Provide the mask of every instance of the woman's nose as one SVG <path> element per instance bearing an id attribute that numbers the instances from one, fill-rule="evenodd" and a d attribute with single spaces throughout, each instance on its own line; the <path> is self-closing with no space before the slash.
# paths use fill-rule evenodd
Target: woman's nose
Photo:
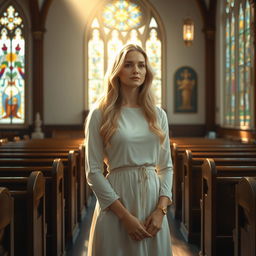
<path id="1" fill-rule="evenodd" d="M 135 73 L 139 73 L 139 69 L 135 64 L 133 71 Z"/>

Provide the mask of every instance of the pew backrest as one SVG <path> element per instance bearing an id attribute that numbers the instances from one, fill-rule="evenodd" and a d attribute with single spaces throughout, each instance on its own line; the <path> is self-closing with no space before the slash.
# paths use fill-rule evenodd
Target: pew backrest
<path id="1" fill-rule="evenodd" d="M 0 177 L 0 185 L 3 186 L 8 187 L 12 196 L 14 199 L 14 255 L 18 255 L 25 254 L 30 256 L 34 255 L 45 256 L 46 254 L 46 247 L 45 202 L 45 178 L 41 172 L 36 171 L 31 173 L 29 177 Z M 21 235 L 21 233 L 28 235 Z"/>
<path id="2" fill-rule="evenodd" d="M 236 224 L 234 232 L 235 256 L 250 255 L 256 255 L 256 178 L 250 177 L 243 177 L 236 186 Z"/>
<path id="3" fill-rule="evenodd" d="M 1 208 L 0 213 L 0 234 L 2 234 L 0 238 L 0 251 L 2 255 L 7 255 L 14 256 L 14 243 L 13 222 L 13 212 L 14 208 L 13 203 L 13 199 L 9 191 L 6 187 L 0 187 L 0 204 Z"/>
<path id="4" fill-rule="evenodd" d="M 233 242 L 232 231 L 235 225 L 235 186 L 243 176 L 256 176 L 256 165 L 246 166 L 217 166 L 213 159 L 205 159 L 202 168 L 202 191 L 201 214 L 201 249 L 203 255 L 219 255 L 215 253 L 220 253 L 220 245 L 223 245 L 222 251 L 226 256 L 233 252 L 234 246 Z"/>

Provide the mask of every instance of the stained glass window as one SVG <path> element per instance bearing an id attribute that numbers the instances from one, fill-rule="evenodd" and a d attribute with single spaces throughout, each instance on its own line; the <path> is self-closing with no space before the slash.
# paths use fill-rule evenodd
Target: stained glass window
<path id="1" fill-rule="evenodd" d="M 112 1 L 106 5 L 103 11 L 103 22 L 105 26 L 111 29 L 116 29 L 120 31 L 125 31 L 130 30 L 130 29 L 139 27 L 141 25 L 142 15 L 139 5 L 130 1 L 124 0 L 119 0 L 115 1 Z"/>
<path id="2" fill-rule="evenodd" d="M 89 22 L 86 35 L 87 49 L 87 54 L 88 58 L 87 63 L 88 67 L 87 71 L 86 84 L 87 96 L 85 105 L 86 109 L 90 109 L 92 105 L 99 98 L 103 91 L 103 83 L 104 75 L 109 65 L 111 65 L 113 58 L 121 47 L 127 43 L 135 43 L 143 47 L 148 53 L 150 63 L 152 66 L 155 74 L 155 78 L 153 86 L 159 107 L 162 103 L 163 70 L 162 61 L 163 52 L 162 39 L 162 32 L 160 29 L 159 22 L 156 18 L 151 8 L 144 8 L 148 1 L 128 0 L 112 0 L 101 6 L 93 18 L 91 22 Z M 144 5 L 142 7 L 142 1 Z"/>
<path id="3" fill-rule="evenodd" d="M 109 40 L 107 45 L 108 53 L 108 65 L 112 65 L 111 64 L 116 54 L 122 46 L 122 42 L 120 38 L 120 36 L 117 30 L 113 30 L 111 34 L 111 36 L 110 40 Z"/>
<path id="4" fill-rule="evenodd" d="M 232 125 L 236 124 L 235 123 L 235 113 L 236 99 L 235 94 L 236 90 L 235 86 L 235 80 L 236 76 L 235 71 L 235 56 L 236 58 L 235 48 L 236 44 L 235 43 L 235 19 L 233 15 L 232 14 L 231 23 L 231 62 L 231 89 L 230 95 L 231 93 L 231 103 L 230 101 L 231 107 L 231 112 L 230 114 L 231 120 L 230 120 Z"/>
<path id="5" fill-rule="evenodd" d="M 244 65 L 245 64 L 244 60 L 245 56 L 244 47 L 244 34 L 245 30 L 244 23 L 244 14 L 242 6 L 240 4 L 239 13 L 239 24 L 238 39 L 239 45 L 238 68 L 238 93 L 239 103 L 238 101 L 239 107 L 239 112 L 240 126 L 244 126 L 245 124 L 244 120 L 245 108 L 245 103 L 244 99 L 245 93 L 245 83 L 244 76 L 245 72 Z"/>
<path id="6" fill-rule="evenodd" d="M 225 42 L 226 50 L 225 59 L 225 88 L 224 95 L 225 117 L 224 121 L 226 126 L 235 127 L 245 129 L 252 128 L 252 120 L 253 110 L 251 106 L 252 98 L 251 88 L 252 80 L 251 74 L 252 64 L 252 45 L 250 23 L 250 19 L 251 7 L 248 0 L 246 2 L 242 1 L 228 0 L 226 3 Z"/>
<path id="7" fill-rule="evenodd" d="M 152 29 L 150 32 L 150 36 L 149 38 L 146 42 L 146 51 L 148 55 L 149 59 L 149 63 L 150 62 L 152 67 L 155 72 L 155 79 L 153 85 L 153 89 L 157 98 L 157 103 L 161 102 L 161 91 L 158 89 L 161 88 L 161 79 L 162 75 L 161 62 L 161 43 L 157 36 L 157 32 L 156 29 Z"/>
<path id="8" fill-rule="evenodd" d="M 89 41 L 88 46 L 89 52 L 88 50 L 89 56 L 89 66 L 90 68 L 88 74 L 89 72 L 88 78 L 90 86 L 91 84 L 91 89 L 89 92 L 89 104 L 91 105 L 96 101 L 98 96 L 102 93 L 102 78 L 104 75 L 104 61 L 103 42 L 101 38 L 100 40 L 100 34 L 99 30 L 95 29 L 92 32 L 93 36 L 91 40 Z"/>
<path id="9" fill-rule="evenodd" d="M 253 111 L 251 111 L 252 100 L 253 99 L 249 96 L 252 95 L 252 89 L 251 91 L 252 85 L 251 71 L 252 69 L 252 44 L 253 44 L 251 39 L 250 16 L 250 6 L 249 1 L 246 2 L 245 13 L 245 29 L 244 33 L 245 41 L 245 47 L 244 51 L 245 57 L 244 55 L 245 76 L 244 80 L 245 78 L 244 84 L 245 82 L 244 97 L 244 126 L 246 127 L 250 127 L 252 122 L 252 117 Z"/>
<path id="10" fill-rule="evenodd" d="M 24 29 L 23 20 L 20 15 L 11 4 L 0 16 L 0 124 L 24 124 L 25 120 L 25 42 L 23 32 Z"/>
<path id="11" fill-rule="evenodd" d="M 231 41 L 230 32 L 230 24 L 228 19 L 226 22 L 226 64 L 226 70 L 225 68 L 226 73 L 226 77 L 225 81 L 226 85 L 225 92 L 226 97 L 224 98 L 226 99 L 225 104 L 226 114 L 225 119 L 225 123 L 230 123 L 231 119 L 231 108 L 230 104 L 231 100 L 231 76 L 230 72 L 231 66 L 231 48 L 230 39 Z"/>

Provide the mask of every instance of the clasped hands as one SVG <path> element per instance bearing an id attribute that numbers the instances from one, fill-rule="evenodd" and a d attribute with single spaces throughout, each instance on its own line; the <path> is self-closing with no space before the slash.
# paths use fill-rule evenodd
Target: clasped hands
<path id="1" fill-rule="evenodd" d="M 145 221 L 144 223 L 140 222 L 136 217 L 129 213 L 126 214 L 121 220 L 125 228 L 129 235 L 133 240 L 140 241 L 146 238 L 153 237 L 154 237 L 161 228 L 164 215 L 163 214 L 160 209 L 155 209 Z"/>

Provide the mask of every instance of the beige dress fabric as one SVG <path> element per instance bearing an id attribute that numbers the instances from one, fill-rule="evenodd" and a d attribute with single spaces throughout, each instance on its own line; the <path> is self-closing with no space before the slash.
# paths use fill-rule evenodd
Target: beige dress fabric
<path id="1" fill-rule="evenodd" d="M 118 122 L 118 129 L 111 139 L 111 146 L 104 148 L 101 137 L 99 134 L 99 129 L 101 122 L 101 112 L 97 109 L 92 110 L 89 114 L 87 121 L 85 130 L 86 138 L 86 172 L 88 183 L 95 193 L 97 200 L 92 222 L 90 233 L 88 249 L 88 256 L 171 256 L 171 244 L 169 227 L 167 217 L 164 216 L 162 227 L 155 237 L 143 239 L 142 241 L 135 241 L 130 238 L 122 224 L 113 212 L 107 208 L 118 198 L 128 210 L 140 220 L 144 222 L 145 220 L 155 208 L 158 202 L 159 196 L 163 195 L 172 198 L 172 179 L 173 171 L 170 150 L 168 124 L 166 113 L 161 108 L 157 108 L 157 116 L 159 125 L 165 133 L 165 139 L 163 144 L 160 144 L 159 137 L 150 131 L 147 121 L 145 119 L 141 108 L 136 108 L 122 107 L 121 113 Z M 103 175 L 103 159 L 107 159 L 108 169 L 108 174 L 106 178 Z"/>

